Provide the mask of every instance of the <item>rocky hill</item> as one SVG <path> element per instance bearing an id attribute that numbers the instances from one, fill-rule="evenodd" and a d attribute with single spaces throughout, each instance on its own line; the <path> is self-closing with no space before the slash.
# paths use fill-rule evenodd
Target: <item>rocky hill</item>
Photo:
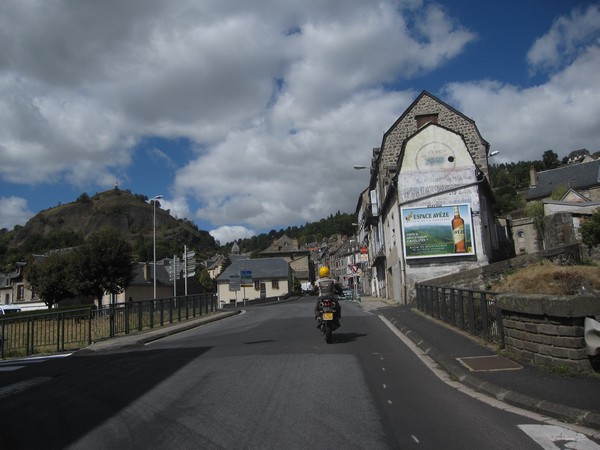
<path id="1" fill-rule="evenodd" d="M 76 201 L 41 211 L 24 225 L 2 235 L 2 245 L 0 245 L 0 257 L 4 264 L 13 262 L 16 257 L 21 258 L 28 253 L 42 252 L 54 247 L 74 245 L 82 241 L 90 234 L 104 228 L 112 228 L 118 230 L 124 238 L 130 242 L 139 261 L 148 261 L 153 259 L 153 231 L 154 209 L 147 197 L 118 189 L 112 189 L 90 197 L 83 193 Z M 156 210 L 156 236 L 157 258 L 171 257 L 182 254 L 185 245 L 191 250 L 196 250 L 198 259 L 207 258 L 214 255 L 218 249 L 213 237 L 206 231 L 199 230 L 196 225 L 186 219 L 175 219 L 157 203 Z"/>

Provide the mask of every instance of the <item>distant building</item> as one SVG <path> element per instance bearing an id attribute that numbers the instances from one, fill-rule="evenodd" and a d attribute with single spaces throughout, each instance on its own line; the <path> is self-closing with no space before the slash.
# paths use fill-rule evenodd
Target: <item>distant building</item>
<path id="1" fill-rule="evenodd" d="M 270 258 L 279 257 L 285 259 L 289 264 L 293 274 L 300 284 L 314 281 L 314 267 L 310 258 L 310 252 L 308 249 L 299 247 L 297 239 L 290 238 L 285 235 L 278 239 L 275 239 L 269 247 L 260 253 L 260 258 Z"/>
<path id="2" fill-rule="evenodd" d="M 217 279 L 217 295 L 221 305 L 239 302 L 243 302 L 244 298 L 250 300 L 276 298 L 285 298 L 292 292 L 292 277 L 289 263 L 283 258 L 258 258 L 256 259 L 239 259 L 232 262 Z M 249 273 L 250 277 L 244 281 L 242 272 Z"/>
<path id="3" fill-rule="evenodd" d="M 570 164 L 585 162 L 586 158 L 590 158 L 590 154 L 588 150 L 586 149 L 581 149 L 570 152 L 567 158 L 567 163 Z"/>
<path id="4" fill-rule="evenodd" d="M 518 217 L 512 213 L 509 221 L 515 245 L 515 254 L 531 253 L 559 246 L 582 242 L 579 230 L 580 224 L 600 206 L 600 160 L 593 160 L 589 162 L 574 163 L 562 166 L 548 171 L 537 172 L 532 167 L 530 171 L 530 186 L 525 199 L 529 203 L 538 201 L 543 203 L 543 236 L 540 236 L 532 218 L 526 217 L 525 213 Z M 587 159 L 588 153 L 582 150 L 570 153 L 575 158 L 582 155 Z"/>
<path id="5" fill-rule="evenodd" d="M 526 201 L 529 202 L 539 200 L 551 199 L 554 192 L 558 189 L 562 189 L 571 190 L 588 201 L 600 201 L 600 161 L 594 159 L 594 161 L 578 164 L 571 164 L 547 171 L 538 172 L 532 167 L 530 170 L 530 187 L 526 196 Z"/>

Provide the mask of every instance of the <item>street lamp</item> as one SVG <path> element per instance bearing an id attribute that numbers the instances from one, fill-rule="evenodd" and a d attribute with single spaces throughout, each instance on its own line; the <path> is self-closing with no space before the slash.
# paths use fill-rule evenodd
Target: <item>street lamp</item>
<path id="1" fill-rule="evenodd" d="M 156 284 L 156 201 L 164 197 L 161 195 L 156 195 L 153 199 L 153 289 L 154 299 L 156 299 L 156 289 L 157 291 Z"/>
<path id="2" fill-rule="evenodd" d="M 366 166 L 362 165 L 355 165 L 352 167 L 357 170 L 366 169 Z"/>

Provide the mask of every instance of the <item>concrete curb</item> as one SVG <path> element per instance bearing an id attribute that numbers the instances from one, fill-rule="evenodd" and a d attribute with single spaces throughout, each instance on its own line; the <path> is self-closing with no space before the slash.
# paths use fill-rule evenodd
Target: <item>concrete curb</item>
<path id="1" fill-rule="evenodd" d="M 128 347 L 143 345 L 156 340 L 178 333 L 185 331 L 213 322 L 239 314 L 241 310 L 218 312 L 170 325 L 157 329 L 143 331 L 137 334 L 121 336 L 95 342 L 87 347 L 81 349 L 76 353 L 93 353 L 105 351 L 112 351 Z"/>
<path id="2" fill-rule="evenodd" d="M 397 326 L 396 321 L 392 319 L 391 322 L 394 326 L 447 372 L 463 384 L 475 390 L 508 404 L 548 416 L 569 423 L 573 423 L 595 429 L 600 431 L 600 413 L 575 408 L 532 397 L 515 391 L 506 389 L 479 379 L 457 362 L 439 352 L 406 326 Z"/>

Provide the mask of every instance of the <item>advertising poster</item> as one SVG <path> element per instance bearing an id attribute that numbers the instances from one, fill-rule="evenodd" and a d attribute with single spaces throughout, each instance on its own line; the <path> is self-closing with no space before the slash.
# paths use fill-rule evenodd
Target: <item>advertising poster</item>
<path id="1" fill-rule="evenodd" d="M 470 205 L 466 204 L 459 204 L 435 207 L 401 208 L 404 253 L 405 259 L 475 255 L 474 254 Z"/>

